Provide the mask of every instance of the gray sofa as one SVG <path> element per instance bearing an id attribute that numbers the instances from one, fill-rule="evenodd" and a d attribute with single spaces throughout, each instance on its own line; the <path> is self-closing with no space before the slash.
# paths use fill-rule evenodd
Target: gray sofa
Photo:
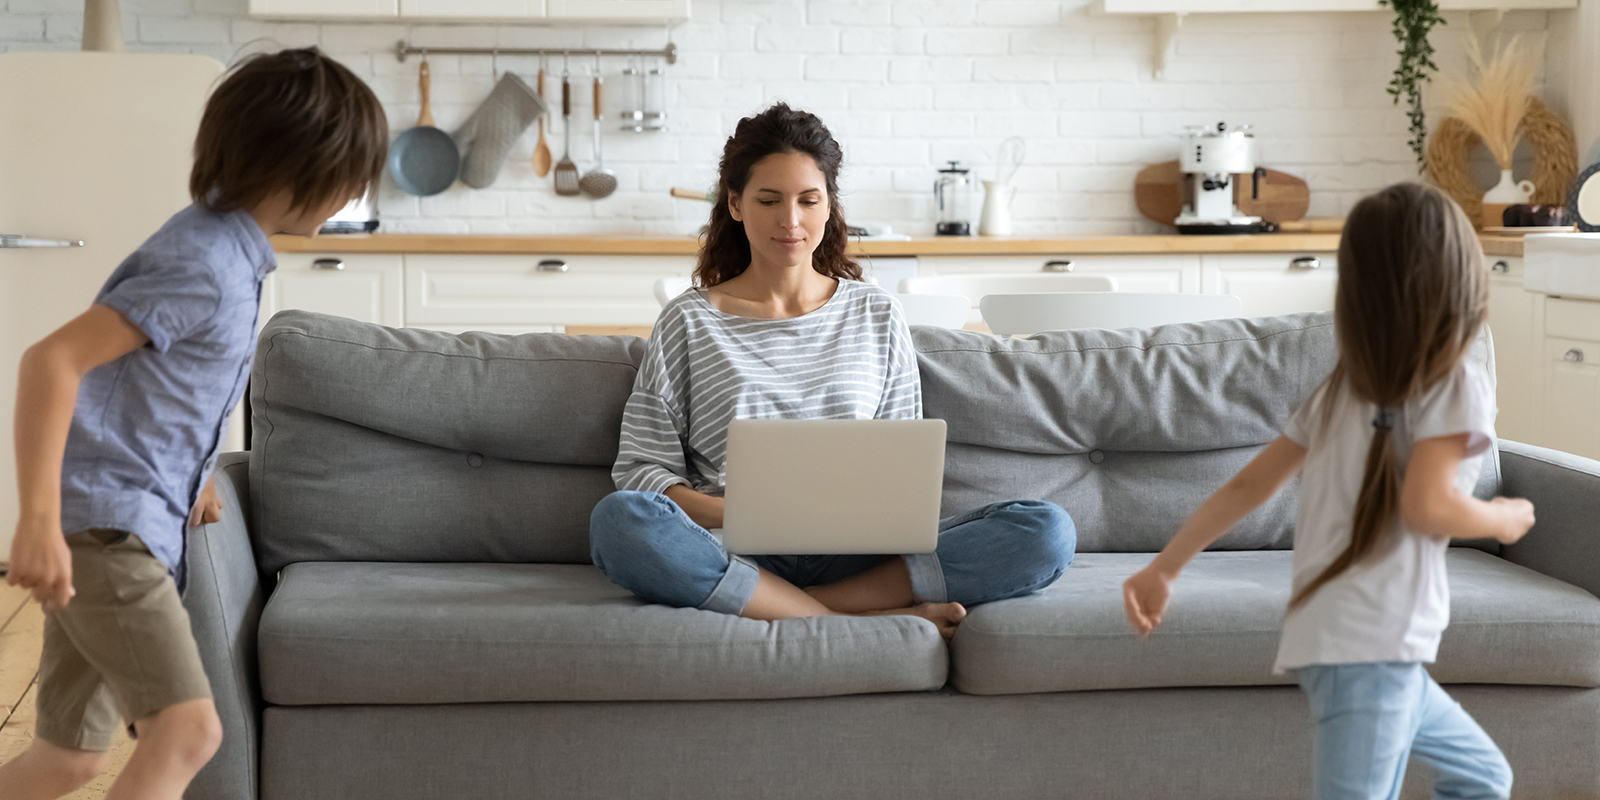
<path id="1" fill-rule="evenodd" d="M 801 619 L 769 623 L 640 603 L 588 564 L 588 513 L 608 491 L 621 414 L 644 343 L 626 337 L 504 336 L 389 329 L 316 314 L 281 312 L 264 329 L 253 377 L 253 448 L 219 463 L 226 519 L 191 535 L 188 603 L 225 725 L 225 744 L 188 793 L 190 798 L 873 798 L 1289 798 L 1308 794 L 1309 716 L 1300 690 L 1270 671 L 1288 589 L 1294 487 L 1251 515 L 1184 574 L 1164 628 L 1147 641 L 1135 638 L 1124 618 L 1119 584 L 1167 541 L 1185 515 L 1259 451 L 1334 362 L 1331 316 L 1313 314 L 1168 326 L 1147 331 L 1071 331 L 1009 341 L 958 331 L 916 328 L 927 416 L 949 422 L 944 514 L 1002 499 L 1043 498 L 1063 505 L 1077 521 L 1079 554 L 1063 578 L 1043 593 L 975 608 L 947 647 L 930 623 L 911 617 Z M 1523 543 L 1452 548 L 1453 617 L 1433 673 L 1482 723 L 1509 755 L 1520 798 L 1600 798 L 1600 462 L 1504 441 L 1477 491 L 1531 497 L 1540 521 Z M 1419 798 L 1426 769 L 1414 768 L 1407 795 Z"/>

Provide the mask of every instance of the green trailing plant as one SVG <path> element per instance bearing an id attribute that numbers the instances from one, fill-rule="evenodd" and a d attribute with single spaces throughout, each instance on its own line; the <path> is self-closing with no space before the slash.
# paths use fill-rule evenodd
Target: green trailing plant
<path id="1" fill-rule="evenodd" d="M 1427 38 L 1436 25 L 1446 24 L 1436 0 L 1380 0 L 1381 5 L 1394 8 L 1395 14 L 1392 30 L 1400 46 L 1398 53 L 1400 60 L 1387 91 L 1398 106 L 1403 95 L 1407 99 L 1411 138 L 1408 142 L 1417 158 L 1419 173 L 1426 166 L 1425 147 L 1427 131 L 1421 93 L 1421 87 L 1438 68 L 1432 59 L 1434 49 Z"/>

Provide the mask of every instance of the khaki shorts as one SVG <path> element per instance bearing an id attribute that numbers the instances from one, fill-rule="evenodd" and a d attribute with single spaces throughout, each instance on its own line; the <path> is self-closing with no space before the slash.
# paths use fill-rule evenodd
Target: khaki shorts
<path id="1" fill-rule="evenodd" d="M 47 614 L 39 675 L 36 736 L 52 744 L 75 750 L 104 751 L 110 747 L 116 729 L 179 703 L 212 697 L 190 626 L 190 620 L 166 568 L 135 534 L 112 530 L 88 530 L 66 536 L 72 555 L 73 583 L 76 593 L 64 610 Z"/>

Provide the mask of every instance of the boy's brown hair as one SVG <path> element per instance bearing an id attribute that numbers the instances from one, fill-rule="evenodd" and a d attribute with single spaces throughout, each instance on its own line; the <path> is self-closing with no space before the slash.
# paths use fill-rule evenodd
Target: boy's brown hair
<path id="1" fill-rule="evenodd" d="M 251 56 L 234 67 L 209 98 L 196 137 L 189 189 L 193 200 L 213 212 L 252 208 L 281 189 L 291 191 L 291 209 L 308 209 L 361 195 L 380 176 L 387 157 L 388 126 L 385 113 L 371 89 L 352 72 L 313 47 Z"/>

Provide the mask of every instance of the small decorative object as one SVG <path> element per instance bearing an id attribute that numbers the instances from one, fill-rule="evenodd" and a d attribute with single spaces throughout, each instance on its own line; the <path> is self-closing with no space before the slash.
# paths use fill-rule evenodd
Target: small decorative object
<path id="1" fill-rule="evenodd" d="M 1511 228 L 1542 227 L 1557 227 L 1570 225 L 1568 212 L 1564 207 L 1558 206 L 1515 204 L 1505 209 L 1502 216 L 1503 227 Z"/>
<path id="2" fill-rule="evenodd" d="M 1492 226 L 1498 224 L 1506 206 L 1528 202 L 1535 189 L 1532 181 L 1514 182 L 1511 171 L 1514 150 L 1522 134 L 1522 125 L 1531 105 L 1531 92 L 1538 63 L 1536 55 L 1531 48 L 1525 48 L 1520 37 L 1513 37 L 1509 42 L 1486 60 L 1475 38 L 1469 39 L 1469 56 L 1477 74 L 1477 83 L 1454 79 L 1447 86 L 1447 106 L 1454 117 L 1464 122 L 1479 136 L 1494 158 L 1502 173 L 1501 182 L 1482 197 L 1481 226 Z"/>
<path id="3" fill-rule="evenodd" d="M 1536 98 L 1532 98 L 1521 128 L 1522 133 L 1534 150 L 1536 162 L 1530 178 L 1535 187 L 1530 202 L 1542 205 L 1560 205 L 1567 201 L 1567 192 L 1577 171 L 1576 143 L 1570 126 Z M 1456 200 L 1470 218 L 1482 224 L 1483 189 L 1473 181 L 1470 168 L 1471 154 L 1483 140 L 1465 121 L 1447 116 L 1430 138 L 1428 149 L 1428 173 L 1435 184 Z"/>
<path id="4" fill-rule="evenodd" d="M 1421 84 L 1429 80 L 1429 74 L 1438 70 L 1432 59 L 1434 49 L 1427 39 L 1434 25 L 1446 24 L 1436 0 L 1380 0 L 1381 5 L 1392 7 L 1396 11 L 1391 30 L 1402 47 L 1398 52 L 1400 60 L 1387 90 L 1397 105 L 1402 95 L 1407 99 L 1411 138 L 1408 142 L 1417 158 L 1419 173 L 1426 168 L 1425 149 L 1427 130 L 1421 94 Z"/>
<path id="5" fill-rule="evenodd" d="M 1587 167 L 1574 183 L 1567 208 L 1581 232 L 1600 232 L 1600 161 Z"/>

